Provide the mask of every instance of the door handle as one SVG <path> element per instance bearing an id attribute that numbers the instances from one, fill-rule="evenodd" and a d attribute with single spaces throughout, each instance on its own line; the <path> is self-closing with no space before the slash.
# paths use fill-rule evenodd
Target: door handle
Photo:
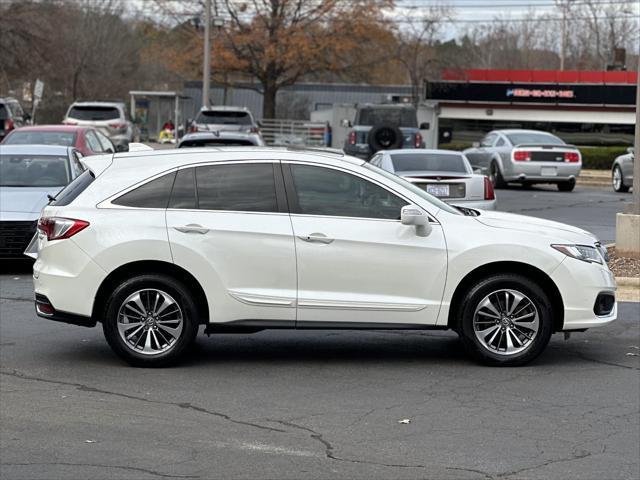
<path id="1" fill-rule="evenodd" d="M 182 233 L 192 233 L 205 234 L 210 230 L 199 225 L 197 224 L 189 224 L 181 227 L 174 227 L 174 229 Z"/>
<path id="2" fill-rule="evenodd" d="M 325 235 L 321 233 L 314 233 L 307 235 L 301 235 L 297 237 L 304 241 L 314 243 L 331 244 L 335 239 L 330 238 Z"/>

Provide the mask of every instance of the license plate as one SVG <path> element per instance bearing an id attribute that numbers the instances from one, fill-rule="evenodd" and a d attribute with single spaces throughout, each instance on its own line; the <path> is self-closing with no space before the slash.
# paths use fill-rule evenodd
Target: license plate
<path id="1" fill-rule="evenodd" d="M 436 197 L 448 197 L 449 195 L 449 185 L 427 185 L 426 188 L 427 193 L 428 193 Z"/>
<path id="2" fill-rule="evenodd" d="M 541 175 L 544 176 L 557 176 L 557 168 L 555 167 L 542 167 L 541 170 Z"/>

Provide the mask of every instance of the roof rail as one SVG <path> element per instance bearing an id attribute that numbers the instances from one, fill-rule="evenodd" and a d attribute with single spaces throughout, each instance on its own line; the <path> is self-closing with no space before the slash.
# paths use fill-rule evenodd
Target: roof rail
<path id="1" fill-rule="evenodd" d="M 296 146 L 290 145 L 291 146 L 286 146 L 286 150 L 292 151 L 303 152 L 307 151 L 317 153 L 326 153 L 338 156 L 344 157 L 345 155 L 344 150 L 340 149 L 325 147 Z"/>

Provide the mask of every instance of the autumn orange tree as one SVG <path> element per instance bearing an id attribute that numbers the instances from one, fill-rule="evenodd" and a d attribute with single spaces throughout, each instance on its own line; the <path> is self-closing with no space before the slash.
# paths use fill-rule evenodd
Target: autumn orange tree
<path id="1" fill-rule="evenodd" d="M 222 8 L 228 20 L 216 50 L 215 66 L 218 71 L 243 74 L 256 80 L 263 95 L 263 115 L 266 119 L 275 117 L 277 91 L 283 87 L 291 85 L 303 78 L 325 72 L 338 72 L 343 69 L 363 67 L 354 52 L 366 45 L 369 49 L 382 35 L 389 34 L 381 26 L 383 9 L 393 7 L 393 0 L 253 0 L 245 2 L 234 0 L 222 0 Z"/>

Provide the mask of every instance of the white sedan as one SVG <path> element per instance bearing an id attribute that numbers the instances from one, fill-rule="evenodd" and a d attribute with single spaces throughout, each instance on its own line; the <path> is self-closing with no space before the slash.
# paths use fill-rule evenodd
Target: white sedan
<path id="1" fill-rule="evenodd" d="M 36 312 L 41 318 L 91 327 L 101 322 L 108 343 L 118 355 L 135 366 L 169 365 L 190 349 L 201 324 L 207 333 L 251 333 L 265 329 L 451 329 L 459 333 L 471 354 L 491 365 L 523 365 L 542 353 L 553 332 L 583 330 L 608 324 L 616 319 L 615 282 L 598 241 L 589 233 L 574 227 L 540 219 L 498 212 L 453 208 L 402 178 L 353 157 L 315 149 L 278 149 L 262 147 L 223 147 L 131 152 L 88 157 L 88 169 L 44 208 L 39 222 L 34 273 Z"/>
<path id="2" fill-rule="evenodd" d="M 402 177 L 434 196 L 453 205 L 470 208 L 492 210 L 496 209 L 496 198 L 494 190 L 489 178 L 483 175 L 474 173 L 468 159 L 460 152 L 447 150 L 413 149 L 379 151 L 371 160 L 371 164 Z"/>

